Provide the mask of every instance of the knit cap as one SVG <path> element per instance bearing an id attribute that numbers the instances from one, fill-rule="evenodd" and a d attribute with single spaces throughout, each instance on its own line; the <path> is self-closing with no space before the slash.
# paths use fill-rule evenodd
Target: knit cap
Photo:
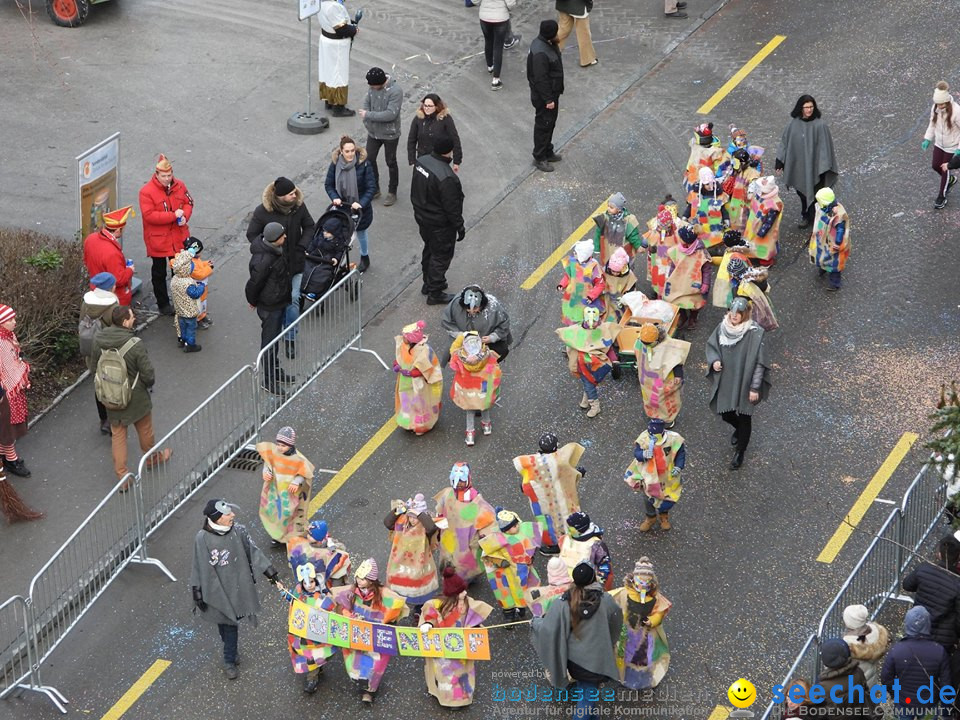
<path id="1" fill-rule="evenodd" d="M 408 499 L 407 506 L 408 512 L 418 515 L 427 511 L 427 504 L 424 495 L 421 493 L 417 493 L 412 499 Z"/>
<path id="2" fill-rule="evenodd" d="M 3 323 L 13 319 L 16 317 L 16 312 L 9 305 L 0 304 L 0 323 Z"/>
<path id="3" fill-rule="evenodd" d="M 596 573 L 592 565 L 586 561 L 580 561 L 574 568 L 572 572 L 572 576 L 574 584 L 582 588 L 594 582 L 596 578 Z"/>
<path id="4" fill-rule="evenodd" d="M 325 520 L 315 520 L 310 523 L 308 531 L 312 539 L 317 542 L 321 542 L 327 537 L 328 531 L 328 526 Z"/>
<path id="5" fill-rule="evenodd" d="M 704 185 L 713 183 L 717 179 L 712 169 L 708 167 L 701 167 L 698 172 L 698 179 L 700 183 Z"/>
<path id="6" fill-rule="evenodd" d="M 440 155 L 446 155 L 452 153 L 454 149 L 454 144 L 452 140 L 446 137 L 440 137 L 434 144 L 434 152 Z"/>
<path id="7" fill-rule="evenodd" d="M 943 81 L 940 81 L 936 84 L 933 96 L 933 102 L 936 104 L 949 103 L 952 99 L 949 90 L 949 86 L 947 82 Z"/>
<path id="8" fill-rule="evenodd" d="M 696 230 L 689 226 L 682 226 L 677 232 L 680 239 L 687 244 L 694 242 L 697 238 Z"/>
<path id="9" fill-rule="evenodd" d="M 361 563 L 355 574 L 355 578 L 375 581 L 379 581 L 379 572 L 376 560 L 372 558 L 368 558 Z"/>
<path id="10" fill-rule="evenodd" d="M 626 199 L 624 195 L 620 192 L 614 192 L 610 197 L 607 204 L 611 204 L 621 210 L 625 207 L 626 203 Z"/>
<path id="11" fill-rule="evenodd" d="M 508 531 L 519 523 L 519 517 L 516 513 L 501 508 L 496 512 L 496 517 L 499 529 L 503 532 Z"/>
<path id="12" fill-rule="evenodd" d="M 95 288 L 102 290 L 113 290 L 116 285 L 116 279 L 114 275 L 108 272 L 100 272 L 90 278 L 90 285 Z"/>
<path id="13" fill-rule="evenodd" d="M 756 186 L 760 195 L 765 196 L 770 196 L 778 193 L 779 189 L 774 176 L 764 176 L 756 180 Z"/>
<path id="14" fill-rule="evenodd" d="M 385 84 L 387 80 L 387 75 L 383 69 L 377 66 L 370 68 L 366 74 L 366 80 L 369 86 L 377 86 Z"/>
<path id="15" fill-rule="evenodd" d="M 658 418 L 651 418 L 648 423 L 648 433 L 651 435 L 659 435 L 663 433 L 665 428 L 665 420 Z"/>
<path id="16" fill-rule="evenodd" d="M 296 432 L 291 426 L 284 426 L 278 431 L 275 442 L 284 444 L 294 448 L 296 442 Z"/>
<path id="17" fill-rule="evenodd" d="M 541 21 L 539 31 L 539 35 L 546 40 L 551 40 L 557 36 L 559 29 L 557 21 L 549 19 Z"/>
<path id="18" fill-rule="evenodd" d="M 815 195 L 816 202 L 822 207 L 826 207 L 835 202 L 836 198 L 834 191 L 828 186 L 817 191 Z"/>
<path id="19" fill-rule="evenodd" d="M 547 574 L 548 584 L 553 585 L 567 585 L 571 581 L 564 561 L 560 558 L 556 556 L 550 559 L 547 565 Z"/>
<path id="20" fill-rule="evenodd" d="M 268 243 L 275 243 L 279 238 L 285 234 L 284 226 L 279 223 L 275 222 L 270 222 L 264 227 L 263 234 L 263 240 Z"/>
<path id="21" fill-rule="evenodd" d="M 656 581 L 656 575 L 651 560 L 646 556 L 642 556 L 636 563 L 631 576 L 635 579 L 650 580 Z"/>
<path id="22" fill-rule="evenodd" d="M 612 254 L 608 262 L 608 267 L 611 272 L 615 273 L 619 273 L 623 272 L 629 262 L 629 256 L 623 247 L 618 247 Z"/>
<path id="23" fill-rule="evenodd" d="M 854 630 L 859 630 L 867 625 L 869 618 L 869 614 L 867 608 L 861 604 L 851 605 L 845 608 L 842 615 L 844 623 L 847 629 Z"/>
<path id="24" fill-rule="evenodd" d="M 566 520 L 568 526 L 569 526 L 575 530 L 577 534 L 582 534 L 588 531 L 591 525 L 591 520 L 589 515 L 581 511 L 577 511 L 568 516 Z"/>
<path id="25" fill-rule="evenodd" d="M 423 330 L 425 329 L 426 325 L 424 321 L 420 320 L 418 321 L 407 325 L 402 328 L 401 334 L 404 340 L 411 344 L 416 344 L 423 340 L 424 336 Z"/>
<path id="26" fill-rule="evenodd" d="M 450 566 L 446 566 L 443 571 L 442 594 L 447 597 L 456 597 L 467 589 L 467 586 L 463 579 L 458 576 L 455 569 Z"/>
<path id="27" fill-rule="evenodd" d="M 838 638 L 832 638 L 827 640 L 821 645 L 820 654 L 823 665 L 828 668 L 839 668 L 845 665 L 850 658 L 850 652 L 849 647 L 846 642 Z"/>
<path id="28" fill-rule="evenodd" d="M 740 257 L 733 257 L 728 260 L 727 268 L 729 275 L 733 278 L 739 280 L 747 270 L 748 268 L 747 264 Z"/>
<path id="29" fill-rule="evenodd" d="M 290 180 L 282 175 L 274 181 L 274 192 L 276 196 L 281 197 L 293 192 L 296 188 L 295 184 Z"/>
<path id="30" fill-rule="evenodd" d="M 652 323 L 644 323 L 641 327 L 639 336 L 642 343 L 647 344 L 655 344 L 659 339 L 659 335 L 660 335 L 658 327 Z"/>

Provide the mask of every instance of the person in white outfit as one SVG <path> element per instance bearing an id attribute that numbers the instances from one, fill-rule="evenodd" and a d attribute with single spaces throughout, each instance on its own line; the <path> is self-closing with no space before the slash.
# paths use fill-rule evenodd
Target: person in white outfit
<path id="1" fill-rule="evenodd" d="M 935 209 L 942 209 L 947 204 L 947 195 L 957 179 L 946 166 L 955 154 L 960 154 L 960 105 L 954 100 L 949 91 L 949 85 L 944 81 L 939 81 L 936 86 L 933 95 L 933 106 L 921 149 L 926 150 L 933 144 L 932 168 L 940 177 L 937 196 L 934 205 Z"/>

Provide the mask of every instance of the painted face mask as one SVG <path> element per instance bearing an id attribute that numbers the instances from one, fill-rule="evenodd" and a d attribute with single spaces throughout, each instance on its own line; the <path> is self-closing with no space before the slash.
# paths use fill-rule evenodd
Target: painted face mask
<path id="1" fill-rule="evenodd" d="M 584 240 L 577 242 L 574 246 L 574 253 L 578 262 L 585 263 L 592 257 L 594 250 L 594 245 L 592 240 Z"/>
<path id="2" fill-rule="evenodd" d="M 464 290 L 463 298 L 465 306 L 471 310 L 477 310 L 480 308 L 482 301 L 482 294 L 477 290 L 473 288 Z"/>
<path id="3" fill-rule="evenodd" d="M 455 489 L 459 489 L 469 487 L 471 483 L 470 468 L 468 464 L 463 462 L 456 462 L 451 469 L 449 479 L 451 486 Z"/>
<path id="4" fill-rule="evenodd" d="M 631 579 L 631 584 L 635 590 L 640 594 L 640 602 L 643 603 L 647 602 L 651 593 L 652 583 L 648 578 L 639 578 L 635 577 Z"/>
<path id="5" fill-rule="evenodd" d="M 584 326 L 590 329 L 593 329 L 599 326 L 600 322 L 600 310 L 594 307 L 588 307 L 583 310 Z"/>
<path id="6" fill-rule="evenodd" d="M 483 349 L 483 344 L 478 334 L 474 333 L 470 333 L 465 335 L 462 345 L 463 350 L 468 357 L 475 358 L 479 357 L 482 353 Z"/>

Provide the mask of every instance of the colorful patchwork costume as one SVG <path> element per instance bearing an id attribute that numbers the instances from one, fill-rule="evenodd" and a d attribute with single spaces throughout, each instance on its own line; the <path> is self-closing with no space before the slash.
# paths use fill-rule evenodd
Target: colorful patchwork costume
<path id="1" fill-rule="evenodd" d="M 419 493 L 405 503 L 397 501 L 384 520 L 384 524 L 391 533 L 391 550 L 387 565 L 387 588 L 406 598 L 407 603 L 415 609 L 435 595 L 439 587 L 436 564 L 432 555 L 440 533 L 428 512 L 424 496 Z"/>
<path id="2" fill-rule="evenodd" d="M 525 604 L 534 617 L 543 617 L 552 603 L 566 592 L 569 587 L 570 579 L 565 565 L 562 559 L 558 557 L 552 557 L 547 566 L 547 580 L 548 584 L 529 588 L 524 592 Z"/>
<path id="3" fill-rule="evenodd" d="M 677 233 L 676 203 L 668 204 L 660 204 L 656 217 L 647 222 L 648 230 L 643 236 L 647 250 L 647 280 L 651 283 L 655 297 L 662 297 L 669 266 L 668 251 L 680 242 Z"/>
<path id="4" fill-rule="evenodd" d="M 630 259 L 626 251 L 622 248 L 617 248 L 607 262 L 604 268 L 604 289 L 603 298 L 604 302 L 603 319 L 613 322 L 619 322 L 624 312 L 622 303 L 620 299 L 622 295 L 635 289 L 637 283 L 637 279 L 629 264 Z"/>
<path id="5" fill-rule="evenodd" d="M 316 692 L 320 670 L 335 653 L 336 647 L 288 633 L 288 648 L 294 672 L 298 674 L 306 674 L 304 685 L 305 692 L 309 693 Z M 296 599 L 314 608 L 334 612 L 336 606 L 330 595 L 324 592 L 323 586 L 317 582 L 316 570 L 312 564 L 306 563 L 298 568 L 297 575 L 300 579 L 293 591 L 287 594 L 287 600 Z M 290 615 L 295 612 L 291 604 Z"/>
<path id="6" fill-rule="evenodd" d="M 652 564 L 647 557 L 641 557 L 637 562 L 633 571 L 626 579 L 623 587 L 612 590 L 611 595 L 622 610 L 624 620 L 616 650 L 617 663 L 621 671 L 621 682 L 625 687 L 636 690 L 655 688 L 661 681 L 669 668 L 670 654 L 662 623 L 672 606 L 669 600 L 660 593 Z"/>
<path id="7" fill-rule="evenodd" d="M 482 556 L 482 560 L 493 594 L 508 620 L 521 619 L 526 611 L 524 595 L 526 589 L 540 585 L 540 579 L 532 563 L 542 539 L 537 524 L 530 522 L 520 522 L 519 517 L 511 511 L 500 509 L 497 513 L 498 530 L 486 535 L 479 540 Z"/>
<path id="8" fill-rule="evenodd" d="M 691 148 L 682 180 L 682 184 L 689 204 L 693 205 L 701 175 L 700 170 L 707 167 L 715 178 L 719 173 L 721 166 L 729 160 L 727 152 L 722 148 L 719 138 L 713 134 L 713 123 L 706 123 L 697 126 L 694 130 L 694 135 L 689 142 Z"/>
<path id="9" fill-rule="evenodd" d="M 645 414 L 649 419 L 658 418 L 664 420 L 669 426 L 674 423 L 682 407 L 682 389 L 684 374 L 684 365 L 691 347 L 690 342 L 668 337 L 664 329 L 652 324 L 643 324 L 635 348 L 638 375 Z"/>
<path id="10" fill-rule="evenodd" d="M 588 410 L 587 416 L 592 419 L 600 413 L 598 386 L 610 371 L 618 357 L 612 343 L 620 332 L 620 326 L 612 322 L 601 322 L 599 309 L 591 307 L 584 312 L 584 320 L 581 324 L 563 327 L 555 331 L 567 348 L 568 366 L 571 375 L 580 379 L 584 390 L 580 405 L 581 409 Z"/>
<path id="11" fill-rule="evenodd" d="M 755 259 L 757 264 L 770 267 L 775 263 L 779 248 L 779 228 L 782 217 L 783 203 L 779 195 L 779 189 L 774 176 L 767 176 L 758 179 L 755 183 L 755 191 L 750 201 L 750 210 L 743 237 L 749 249 L 747 255 Z"/>
<path id="12" fill-rule="evenodd" d="M 624 482 L 633 489 L 642 491 L 645 497 L 645 510 L 646 518 L 639 528 L 641 532 L 649 531 L 656 522 L 659 514 L 661 529 L 670 530 L 669 512 L 679 499 L 682 491 L 681 472 L 685 464 L 686 451 L 683 437 L 676 432 L 665 430 L 663 420 L 651 419 L 646 430 L 635 441 L 634 458 L 624 474 Z"/>
<path id="13" fill-rule="evenodd" d="M 450 486 L 439 492 L 434 498 L 436 502 L 436 517 L 446 519 L 446 527 L 441 530 L 439 552 L 439 565 L 453 567 L 460 578 L 469 583 L 485 572 L 480 561 L 481 555 L 479 540 L 496 522 L 494 509 L 473 486 L 469 464 L 458 462 L 451 469 Z"/>
<path id="14" fill-rule="evenodd" d="M 395 412 L 398 426 L 417 435 L 421 435 L 431 430 L 439 419 L 443 389 L 443 377 L 439 359 L 434 351 L 427 343 L 427 337 L 423 332 L 425 325 L 422 321 L 403 327 L 402 334 L 395 337 L 396 353 L 393 369 L 397 374 L 395 393 Z"/>
<path id="15" fill-rule="evenodd" d="M 351 571 L 351 561 L 344 545 L 329 536 L 327 523 L 321 519 L 310 523 L 306 537 L 293 536 L 287 540 L 287 557 L 295 576 L 299 567 L 309 562 L 323 578 L 323 583 L 328 587 L 344 585 Z"/>
<path id="16" fill-rule="evenodd" d="M 845 208 L 837 202 L 834 192 L 829 188 L 823 188 L 816 193 L 816 207 L 815 220 L 808 248 L 811 262 L 817 266 L 821 275 L 828 274 L 831 289 L 839 290 L 841 285 L 841 273 L 844 268 L 850 253 L 850 234 L 849 219 Z"/>
<path id="17" fill-rule="evenodd" d="M 578 510 L 567 518 L 567 534 L 560 539 L 560 551 L 559 558 L 563 561 L 571 580 L 574 568 L 582 561 L 590 562 L 596 572 L 597 580 L 608 592 L 613 586 L 613 576 L 609 551 L 603 539 L 603 530 L 591 520 L 587 513 Z"/>
<path id="18" fill-rule="evenodd" d="M 593 257 L 593 240 L 581 240 L 575 244 L 573 253 L 563 258 L 561 265 L 564 273 L 556 287 L 562 292 L 562 324 L 569 326 L 576 325 L 582 322 L 585 307 L 593 307 L 603 311 L 603 300 L 604 282 L 602 264 Z"/>
<path id="19" fill-rule="evenodd" d="M 467 331 L 456 338 L 450 349 L 450 367 L 455 371 L 450 393 L 455 405 L 465 411 L 466 423 L 465 443 L 469 446 L 475 445 L 475 411 L 480 411 L 482 431 L 484 435 L 490 435 L 492 431 L 492 422 L 490 418 L 490 410 L 500 396 L 501 370 L 498 361 L 499 356 L 484 343 L 476 331 Z"/>
<path id="20" fill-rule="evenodd" d="M 275 542 L 285 542 L 292 537 L 304 537 L 307 533 L 307 514 L 314 471 L 314 465 L 294 447 L 296 436 L 293 428 L 285 427 L 278 432 L 276 443 L 264 442 L 256 444 L 256 449 L 264 463 L 262 475 L 263 485 L 261 494 L 259 515 L 265 529 Z"/>

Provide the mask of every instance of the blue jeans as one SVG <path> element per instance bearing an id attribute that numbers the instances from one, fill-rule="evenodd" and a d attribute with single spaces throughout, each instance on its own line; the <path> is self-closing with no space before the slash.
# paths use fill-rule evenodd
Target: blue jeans
<path id="1" fill-rule="evenodd" d="M 235 665 L 238 653 L 238 625 L 218 624 L 218 630 L 224 645 L 223 654 L 225 665 Z"/>
<path id="2" fill-rule="evenodd" d="M 581 376 L 580 378 L 583 386 L 583 388 L 588 400 L 598 400 L 599 395 L 598 392 L 598 386 L 590 382 L 585 378 Z"/>
<path id="3" fill-rule="evenodd" d="M 300 313 L 299 300 L 303 272 L 292 275 L 291 286 L 292 284 L 291 297 L 291 302 L 286 308 L 284 312 L 283 325 L 284 330 L 296 320 Z M 297 328 L 286 333 L 285 340 L 291 341 L 295 340 Z"/>
<path id="4" fill-rule="evenodd" d="M 357 230 L 356 235 L 359 246 L 361 256 L 368 256 L 368 238 L 367 234 L 368 228 L 363 230 Z"/>
<path id="5" fill-rule="evenodd" d="M 188 318 L 186 317 L 178 316 L 179 327 L 181 339 L 188 345 L 192 346 L 196 344 L 197 318 L 195 317 Z"/>
<path id="6" fill-rule="evenodd" d="M 599 705 L 599 684 L 581 680 L 577 680 L 574 684 L 574 688 L 582 689 L 583 697 L 578 701 L 574 713 L 574 717 L 579 718 L 587 718 L 591 717 L 588 713 L 589 710 Z M 591 695 L 598 699 L 590 699 Z"/>
<path id="7" fill-rule="evenodd" d="M 659 513 L 667 513 L 676 503 L 676 501 L 667 500 L 663 500 L 660 505 L 659 509 L 655 508 L 654 505 L 653 498 L 647 497 L 645 495 L 645 513 L 647 517 L 655 517 L 659 511 Z"/>

